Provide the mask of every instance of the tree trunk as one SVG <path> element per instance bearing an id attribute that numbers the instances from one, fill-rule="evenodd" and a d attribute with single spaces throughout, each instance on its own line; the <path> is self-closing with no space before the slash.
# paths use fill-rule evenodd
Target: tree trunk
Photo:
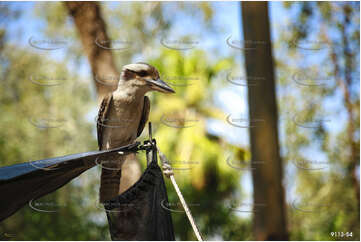
<path id="1" fill-rule="evenodd" d="M 111 51 L 109 48 L 111 47 L 111 42 L 106 32 L 106 26 L 101 14 L 99 5 L 95 2 L 65 2 L 64 4 L 73 18 L 77 29 L 86 55 L 87 55 L 91 68 L 99 99 L 97 100 L 101 100 L 103 96 L 110 92 L 114 91 L 117 87 L 119 73 L 115 65 Z"/>
<path id="2" fill-rule="evenodd" d="M 252 161 L 263 161 L 262 165 L 258 165 L 257 168 L 252 170 L 254 207 L 253 230 L 255 239 L 260 240 L 288 240 L 288 236 L 286 220 L 285 201 L 284 189 L 282 184 L 283 174 L 283 170 L 282 163 L 279 151 L 278 130 L 278 117 L 275 88 L 274 71 L 274 63 L 272 53 L 272 47 L 270 39 L 270 26 L 268 12 L 268 7 L 266 2 L 242 2 L 242 16 L 245 50 L 245 59 L 247 78 L 250 84 L 257 77 L 257 85 L 248 87 L 248 92 L 249 114 L 250 124 L 255 124 L 255 127 L 250 128 L 250 140 Z M 256 120 L 261 120 L 261 122 L 253 122 Z"/>

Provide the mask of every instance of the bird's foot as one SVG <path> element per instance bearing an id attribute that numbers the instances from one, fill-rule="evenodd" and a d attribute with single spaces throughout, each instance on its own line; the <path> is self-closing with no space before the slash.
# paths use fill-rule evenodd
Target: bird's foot
<path id="1" fill-rule="evenodd" d="M 172 168 L 169 164 L 165 163 L 163 163 L 162 166 L 163 171 L 164 175 L 168 177 L 169 179 L 170 177 L 170 176 L 174 175 L 173 169 Z"/>

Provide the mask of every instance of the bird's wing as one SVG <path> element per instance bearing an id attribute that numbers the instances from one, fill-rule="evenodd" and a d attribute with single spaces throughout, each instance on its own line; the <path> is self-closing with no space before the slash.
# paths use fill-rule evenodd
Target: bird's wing
<path id="1" fill-rule="evenodd" d="M 102 101 L 99 110 L 97 120 L 97 134 L 98 144 L 99 150 L 102 150 L 103 132 L 104 126 L 106 123 L 108 112 L 114 95 L 110 94 L 106 96 L 105 96 Z"/>
<path id="2" fill-rule="evenodd" d="M 137 136 L 138 138 L 141 134 L 144 128 L 147 121 L 148 121 L 150 109 L 150 101 L 148 97 L 146 96 L 144 96 L 144 102 L 142 115 L 140 121 L 137 132 Z"/>

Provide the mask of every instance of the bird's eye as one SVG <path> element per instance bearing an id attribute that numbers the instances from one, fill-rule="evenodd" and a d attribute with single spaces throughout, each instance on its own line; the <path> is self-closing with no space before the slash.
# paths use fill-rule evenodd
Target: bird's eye
<path id="1" fill-rule="evenodd" d="M 147 72 L 145 71 L 142 71 L 138 72 L 138 75 L 141 77 L 143 77 L 147 75 Z"/>

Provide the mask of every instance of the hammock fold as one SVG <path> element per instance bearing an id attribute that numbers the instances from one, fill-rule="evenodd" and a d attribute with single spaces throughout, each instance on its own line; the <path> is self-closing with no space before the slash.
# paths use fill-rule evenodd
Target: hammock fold
<path id="1" fill-rule="evenodd" d="M 146 240 L 155 241 L 170 241 L 175 240 L 172 218 L 168 204 L 168 198 L 162 172 L 157 163 L 157 153 L 153 150 L 152 160 L 139 180 L 131 187 L 123 193 L 115 198 L 103 203 L 106 210 L 110 233 L 112 240 L 135 240 L 142 241 Z"/>
<path id="2" fill-rule="evenodd" d="M 121 151 L 126 153 L 136 152 L 138 149 L 139 141 L 137 143 L 115 149 L 103 151 L 95 151 L 70 155 L 54 158 L 23 163 L 13 165 L 0 168 L 0 192 L 1 196 L 0 201 L 0 222 L 14 213 L 32 200 L 37 199 L 58 189 L 66 184 L 74 178 L 80 175 L 80 174 L 96 165 L 95 161 L 100 155 L 105 156 L 108 154 Z"/>

